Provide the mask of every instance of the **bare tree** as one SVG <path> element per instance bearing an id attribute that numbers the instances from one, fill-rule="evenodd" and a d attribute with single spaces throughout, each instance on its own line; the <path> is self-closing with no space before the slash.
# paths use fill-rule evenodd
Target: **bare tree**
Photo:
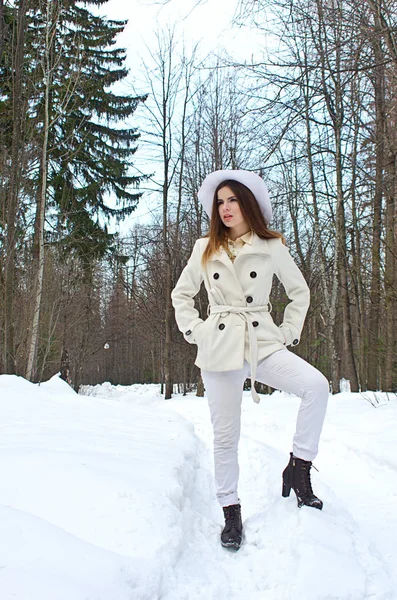
<path id="1" fill-rule="evenodd" d="M 170 398 L 173 390 L 171 353 L 173 324 L 174 318 L 171 301 L 171 293 L 173 286 L 173 261 L 175 250 L 178 245 L 181 214 L 182 189 L 186 133 L 185 127 L 188 103 L 190 98 L 190 85 L 193 69 L 194 57 L 188 60 L 183 51 L 179 56 L 175 36 L 175 29 L 157 33 L 157 49 L 149 52 L 151 61 L 145 65 L 145 78 L 150 90 L 149 98 L 145 105 L 151 145 L 157 158 L 161 160 L 161 175 L 155 186 L 162 196 L 162 242 L 163 254 L 162 261 L 165 279 L 164 300 L 164 367 L 165 399 Z M 175 185 L 177 190 L 176 224 L 173 229 L 175 238 L 171 238 L 169 222 L 172 206 L 172 189 Z"/>

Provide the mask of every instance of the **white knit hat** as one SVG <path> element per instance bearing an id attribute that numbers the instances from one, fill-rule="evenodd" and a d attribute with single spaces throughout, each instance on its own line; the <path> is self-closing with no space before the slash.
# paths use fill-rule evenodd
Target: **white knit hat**
<path id="1" fill-rule="evenodd" d="M 252 172 L 241 170 L 219 170 L 211 173 L 205 178 L 198 192 L 198 197 L 205 210 L 209 217 L 211 217 L 215 190 L 223 181 L 230 180 L 235 180 L 245 185 L 254 195 L 259 205 L 267 223 L 270 223 L 272 216 L 272 210 L 269 196 L 266 184 L 260 176 Z"/>

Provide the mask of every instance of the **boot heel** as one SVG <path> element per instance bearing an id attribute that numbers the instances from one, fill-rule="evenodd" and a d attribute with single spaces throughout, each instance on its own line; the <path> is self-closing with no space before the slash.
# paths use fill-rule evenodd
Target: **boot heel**
<path id="1" fill-rule="evenodd" d="M 290 495 L 291 487 L 287 482 L 283 481 L 282 490 L 282 497 L 289 497 Z"/>

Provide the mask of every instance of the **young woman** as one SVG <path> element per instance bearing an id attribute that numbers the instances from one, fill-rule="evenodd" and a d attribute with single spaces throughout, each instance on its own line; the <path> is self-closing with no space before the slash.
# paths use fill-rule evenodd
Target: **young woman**
<path id="1" fill-rule="evenodd" d="M 267 228 L 273 214 L 265 182 L 254 173 L 240 170 L 214 171 L 207 176 L 199 191 L 198 197 L 210 218 L 210 229 L 207 237 L 197 240 L 191 256 L 172 293 L 172 299 L 178 326 L 188 342 L 198 345 L 196 365 L 200 368 L 208 400 L 214 432 L 215 480 L 218 500 L 224 511 L 225 523 L 221 536 L 222 546 L 239 549 L 242 538 L 241 509 L 237 490 L 239 471 L 237 453 L 239 440 L 242 393 L 245 379 L 251 377 L 251 393 L 254 401 L 260 402 L 253 384 L 258 381 L 301 398 L 290 460 L 282 475 L 282 496 L 289 496 L 292 487 L 296 495 L 298 504 L 322 510 L 323 502 L 313 494 L 310 478 L 311 462 L 316 456 L 329 393 L 328 381 L 318 370 L 286 348 L 298 344 L 309 303 L 309 288 L 284 243 L 282 235 Z M 281 282 L 290 300 L 285 309 L 283 321 L 279 327 L 271 319 L 269 297 L 274 273 Z M 209 317 L 203 321 L 194 306 L 194 299 L 203 281 L 209 298 Z"/>

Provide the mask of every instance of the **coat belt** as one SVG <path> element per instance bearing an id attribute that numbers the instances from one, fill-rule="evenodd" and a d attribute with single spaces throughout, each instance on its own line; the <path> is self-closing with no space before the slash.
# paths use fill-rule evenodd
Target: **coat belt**
<path id="1" fill-rule="evenodd" d="M 253 399 L 257 404 L 261 401 L 255 389 L 256 372 L 258 357 L 258 345 L 256 333 L 250 321 L 250 317 L 253 313 L 264 312 L 270 312 L 271 308 L 270 302 L 266 305 L 260 306 L 247 306 L 243 307 L 226 305 L 213 305 L 209 306 L 210 314 L 218 314 L 222 313 L 229 314 L 237 314 L 245 321 L 248 330 L 249 348 L 251 367 L 251 394 Z"/>

